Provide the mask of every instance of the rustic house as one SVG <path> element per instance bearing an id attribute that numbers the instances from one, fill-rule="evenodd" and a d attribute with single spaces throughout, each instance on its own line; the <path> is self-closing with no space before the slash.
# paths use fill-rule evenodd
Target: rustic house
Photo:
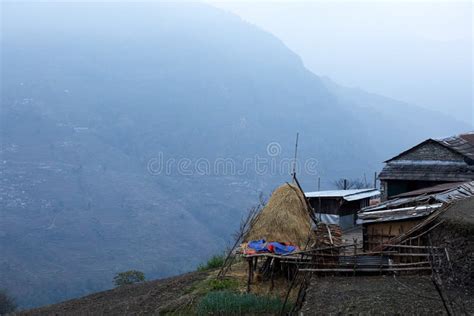
<path id="1" fill-rule="evenodd" d="M 349 228 L 355 225 L 357 217 L 357 212 L 361 210 L 362 208 L 370 205 L 370 200 L 379 196 L 380 192 L 375 189 L 352 189 L 348 190 L 334 190 L 324 191 L 306 192 L 305 195 L 308 199 L 312 207 L 315 211 L 317 219 L 324 223 L 331 224 L 337 224 L 343 229 Z"/>
<path id="2" fill-rule="evenodd" d="M 474 196 L 474 181 L 462 183 L 453 183 L 443 184 L 398 195 L 392 199 L 377 205 L 364 208 L 359 212 L 357 223 L 362 225 L 364 250 L 371 250 L 408 231 L 424 220 L 434 212 L 444 207 L 448 204 L 454 201 L 463 200 Z"/>
<path id="3" fill-rule="evenodd" d="M 382 200 L 390 199 L 397 195 L 407 192 L 432 186 L 445 183 L 469 181 L 474 180 L 474 132 L 442 139 L 428 139 L 417 145 L 386 161 L 386 164 L 379 176 L 381 187 L 381 196 Z"/>

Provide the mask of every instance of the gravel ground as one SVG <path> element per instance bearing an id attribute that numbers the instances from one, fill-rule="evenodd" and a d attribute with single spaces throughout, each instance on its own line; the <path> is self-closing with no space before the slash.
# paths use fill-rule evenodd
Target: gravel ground
<path id="1" fill-rule="evenodd" d="M 429 276 L 403 276 L 395 278 L 390 276 L 329 277 L 314 277 L 311 281 L 302 310 L 303 315 L 421 315 L 446 315 L 445 310 L 437 292 Z M 472 307 L 472 298 L 469 298 L 467 304 Z"/>

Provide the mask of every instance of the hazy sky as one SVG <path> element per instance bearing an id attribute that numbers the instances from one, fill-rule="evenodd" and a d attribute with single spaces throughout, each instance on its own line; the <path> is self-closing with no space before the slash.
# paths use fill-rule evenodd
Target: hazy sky
<path id="1" fill-rule="evenodd" d="M 306 66 L 316 74 L 326 76 L 343 85 L 355 87 L 447 113 L 472 124 L 474 120 L 472 97 L 473 85 L 472 51 L 473 35 L 473 6 L 471 1 L 425 1 L 421 2 L 405 1 L 369 1 L 363 2 L 343 1 L 207 1 L 215 6 L 237 14 L 245 20 L 258 26 L 276 35 L 291 49 L 301 56 Z"/>
<path id="2" fill-rule="evenodd" d="M 473 1 L 413 1 L 409 0 L 389 1 L 351 1 L 329 0 L 296 1 L 292 0 L 251 0 L 241 1 L 219 0 L 200 0 L 235 14 L 280 38 L 287 46 L 301 57 L 307 68 L 319 75 L 328 77 L 342 85 L 359 88 L 438 111 L 443 112 L 474 125 L 473 93 Z M 53 0 L 53 2 L 70 2 L 74 0 Z M 96 2 L 96 0 L 82 0 L 81 2 Z M 142 2 L 156 2 L 160 0 L 145 0 Z M 176 0 L 172 2 L 187 2 L 187 0 Z M 102 0 L 110 3 L 116 0 Z M 52 2 L 40 0 L 36 2 Z"/>

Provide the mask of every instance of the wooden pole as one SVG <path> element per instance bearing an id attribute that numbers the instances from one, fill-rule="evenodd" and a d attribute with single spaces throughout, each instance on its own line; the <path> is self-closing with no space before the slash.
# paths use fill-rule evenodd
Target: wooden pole
<path id="1" fill-rule="evenodd" d="M 354 252 L 354 270 L 353 274 L 355 277 L 357 265 L 357 246 L 358 245 L 354 244 L 354 250 L 353 248 Z"/>
<path id="2" fill-rule="evenodd" d="M 298 131 L 296 135 L 295 150 L 293 164 L 292 177 L 294 178 L 296 175 L 296 164 L 297 154 L 298 142 L 299 134 Z"/>
<path id="3" fill-rule="evenodd" d="M 248 263 L 248 272 L 247 289 L 247 293 L 251 292 L 250 291 L 250 287 L 252 276 L 253 268 L 252 266 L 253 258 L 249 258 L 247 259 Z"/>
<path id="4" fill-rule="evenodd" d="M 317 224 L 318 222 L 317 218 L 315 217 L 314 210 L 311 205 L 308 199 L 304 194 L 304 192 L 298 180 L 297 179 L 296 175 L 294 175 L 293 179 L 301 193 L 303 194 L 304 198 L 307 208 L 309 214 L 314 223 Z"/>
<path id="5" fill-rule="evenodd" d="M 277 258 L 272 258 L 271 263 L 270 261 L 271 270 L 271 274 L 270 278 L 271 280 L 271 284 L 270 291 L 273 291 L 274 287 L 274 272 L 276 261 L 275 263 L 276 259 Z"/>

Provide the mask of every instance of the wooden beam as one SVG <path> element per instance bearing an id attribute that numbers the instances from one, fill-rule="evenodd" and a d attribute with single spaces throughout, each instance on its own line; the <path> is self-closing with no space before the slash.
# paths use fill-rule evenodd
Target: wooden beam
<path id="1" fill-rule="evenodd" d="M 299 271 L 304 272 L 354 272 L 354 269 L 343 268 L 325 269 L 319 269 L 305 268 L 303 269 L 299 269 Z M 394 268 L 382 269 L 382 271 L 392 272 L 403 271 L 431 271 L 431 267 L 412 267 L 408 268 Z M 380 268 L 361 268 L 356 270 L 356 272 L 380 272 Z"/>

